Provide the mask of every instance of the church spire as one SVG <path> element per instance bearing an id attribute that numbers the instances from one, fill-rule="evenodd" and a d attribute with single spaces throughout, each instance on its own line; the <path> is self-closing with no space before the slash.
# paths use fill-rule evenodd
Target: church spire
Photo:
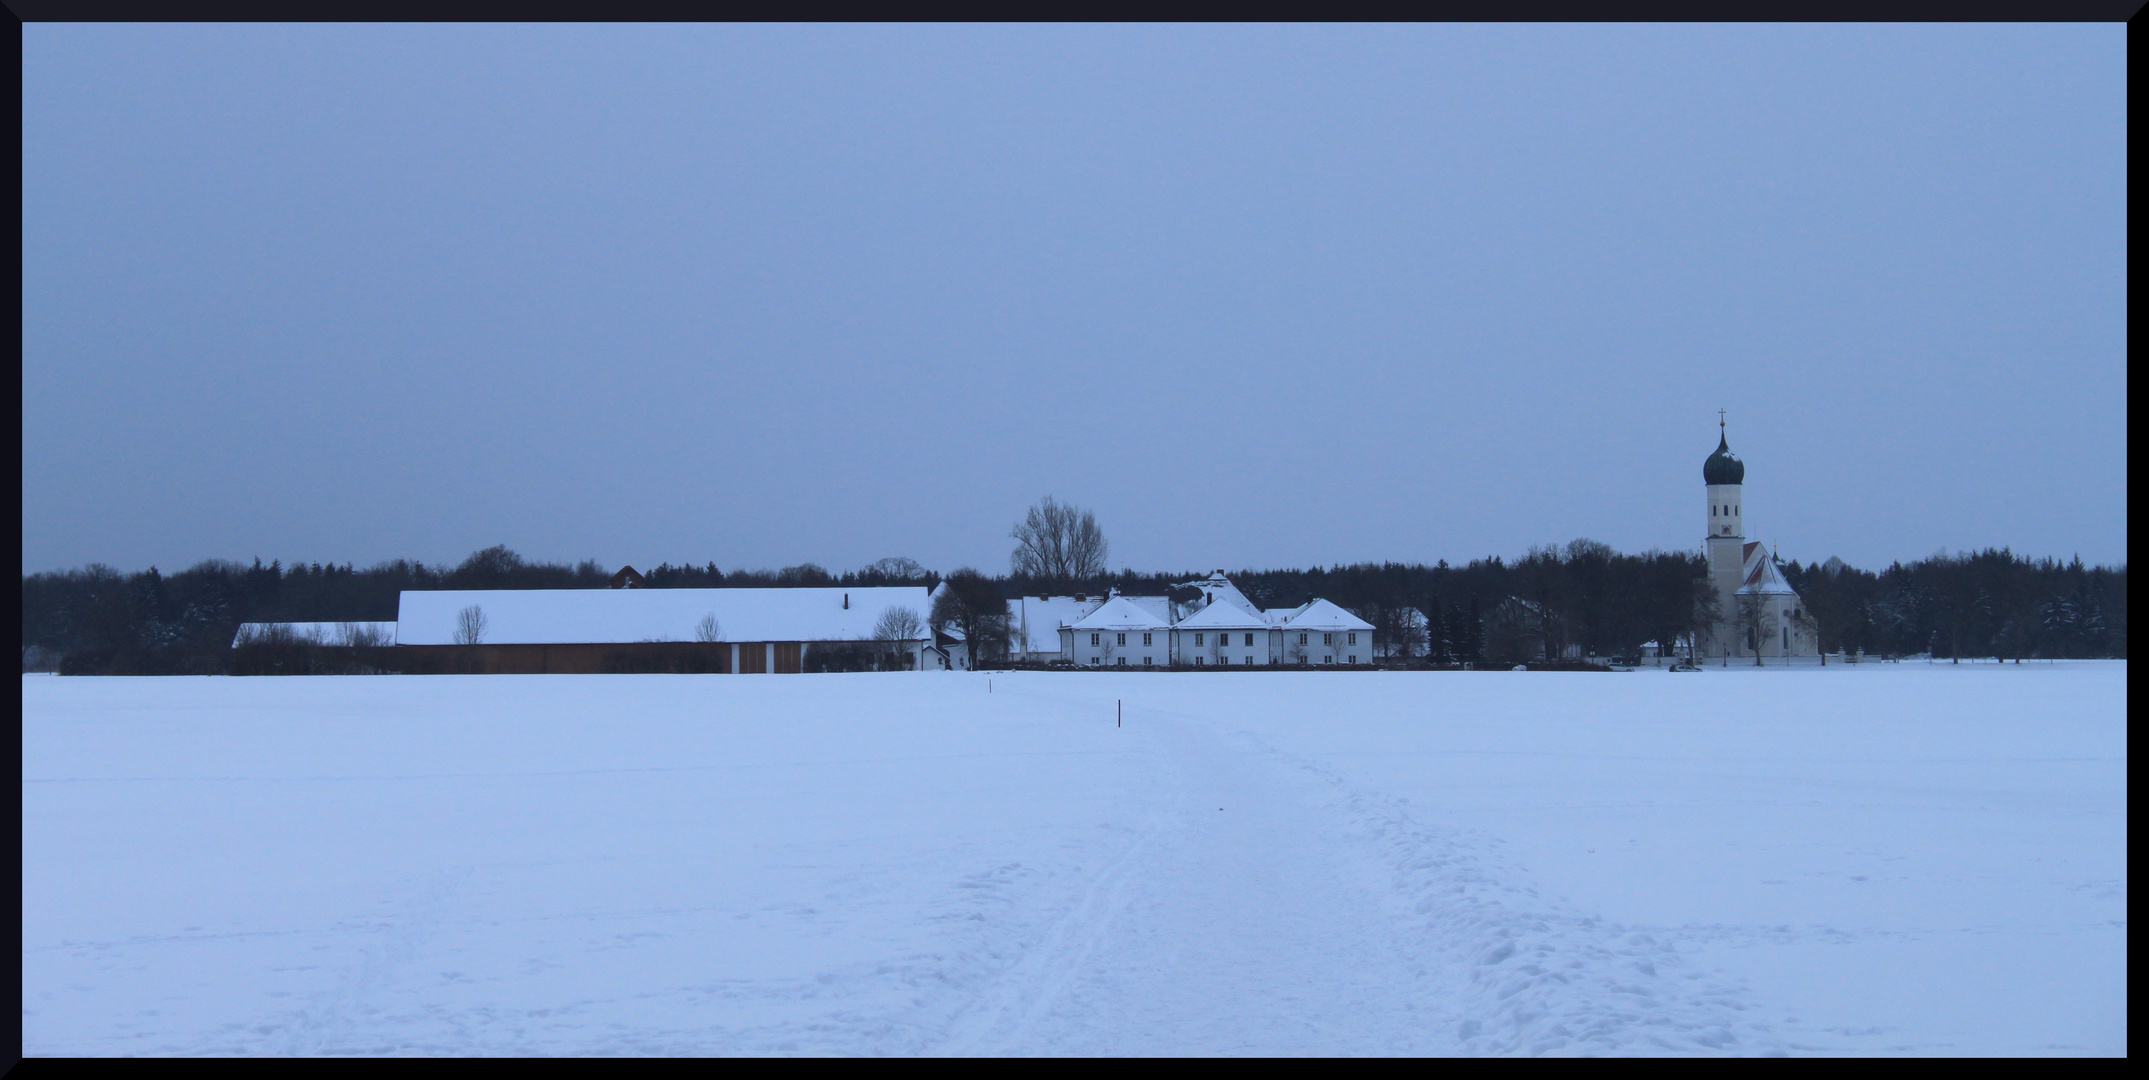
<path id="1" fill-rule="evenodd" d="M 1726 430 L 1725 411 L 1720 408 L 1720 443 L 1715 452 L 1705 461 L 1704 470 L 1705 483 L 1709 485 L 1737 485 L 1743 482 L 1744 467 L 1739 458 L 1729 450 Z"/>

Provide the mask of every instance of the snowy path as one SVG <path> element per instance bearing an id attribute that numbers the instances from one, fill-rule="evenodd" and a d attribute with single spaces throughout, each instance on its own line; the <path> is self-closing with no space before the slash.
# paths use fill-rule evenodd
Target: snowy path
<path id="1" fill-rule="evenodd" d="M 1878 1052 L 2124 1052 L 2124 668 L 1976 683 L 1792 681 L 1766 685 L 1813 700 L 1776 721 L 1726 729 L 1713 715 L 1723 680 L 1066 676 L 971 677 L 24 680 L 24 1050 L 31 1054 L 1738 1054 Z M 1977 696 L 1936 704 L 1946 741 L 1839 713 L 1870 700 L 1892 717 L 1922 708 L 1936 684 Z M 1116 696 L 1130 697 L 1125 728 L 1110 724 Z"/>
<path id="2" fill-rule="evenodd" d="M 1161 764 L 1155 821 L 1124 857 L 1099 874 L 1051 948 L 1019 966 L 947 1049 L 969 1053 L 1176 1054 L 1263 1053 L 1282 1045 L 1313 1054 L 1395 1054 L 1450 1047 L 1454 1023 L 1402 989 L 1421 983 L 1423 973 L 1404 956 L 1378 873 L 1344 843 L 1328 816 L 1306 806 L 1265 756 L 1227 746 L 1198 723 L 1137 709 L 1135 724 L 1154 725 Z"/>

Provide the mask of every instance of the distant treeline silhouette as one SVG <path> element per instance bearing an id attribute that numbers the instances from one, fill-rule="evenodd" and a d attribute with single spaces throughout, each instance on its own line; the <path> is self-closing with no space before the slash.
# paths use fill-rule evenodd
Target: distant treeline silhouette
<path id="1" fill-rule="evenodd" d="M 527 561 L 504 547 L 493 546 L 452 567 L 398 560 L 359 570 L 351 565 L 210 561 L 167 576 L 154 569 L 126 575 L 104 565 L 23 577 L 23 669 L 92 674 L 210 674 L 234 671 L 233 636 L 244 622 L 354 622 L 394 620 L 403 590 L 604 588 L 612 575 L 594 560 L 571 565 Z M 1528 654 L 1633 657 L 1645 641 L 1669 642 L 1691 633 L 1707 613 L 1704 560 L 1695 552 L 1623 554 L 1592 540 L 1535 549 L 1513 562 L 1495 556 L 1459 566 L 1390 563 L 1279 570 L 1227 570 L 1236 585 L 1263 607 L 1289 607 L 1320 596 L 1367 617 L 1391 654 L 1440 663 L 1511 660 Z M 2126 657 L 2126 568 L 2025 558 L 2001 549 L 1937 556 L 1873 572 L 1841 564 L 1784 564 L 1784 575 L 1806 601 L 1827 652 L 1856 650 L 1883 656 L 2042 658 Z M 840 575 L 808 562 L 774 571 L 721 570 L 714 564 L 658 564 L 641 572 L 651 588 L 936 585 L 942 576 L 907 559 L 889 559 Z M 1209 570 L 1166 573 L 1119 572 L 1075 580 L 1016 575 L 993 578 L 1006 596 L 1107 592 L 1160 594 Z"/>

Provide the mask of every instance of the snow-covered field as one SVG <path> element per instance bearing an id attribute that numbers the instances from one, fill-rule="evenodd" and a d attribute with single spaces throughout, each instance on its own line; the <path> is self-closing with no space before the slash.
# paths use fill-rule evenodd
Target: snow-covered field
<path id="1" fill-rule="evenodd" d="M 1311 673 L 115 679 L 23 677 L 23 1035 L 26 1054 L 605 1054 L 1690 1053 L 2123 1054 L 2126 1049 L 2126 668 L 2089 664 L 1680 673 Z"/>

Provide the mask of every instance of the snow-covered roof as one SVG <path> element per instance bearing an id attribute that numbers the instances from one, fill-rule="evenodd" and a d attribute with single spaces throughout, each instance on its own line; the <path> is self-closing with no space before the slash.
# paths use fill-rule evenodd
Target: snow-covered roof
<path id="1" fill-rule="evenodd" d="M 280 631 L 295 639 L 328 645 L 349 645 L 354 643 L 388 645 L 396 642 L 397 622 L 366 621 L 362 622 L 285 622 L 281 623 L 251 622 L 240 625 L 232 643 L 234 648 L 249 641 Z"/>
<path id="2" fill-rule="evenodd" d="M 1797 595 L 1778 575 L 1772 561 L 1764 556 L 1749 574 L 1744 585 L 1736 591 L 1740 594 L 1759 595 Z"/>
<path id="3" fill-rule="evenodd" d="M 1316 599 L 1305 605 L 1283 622 L 1283 626 L 1290 629 L 1332 631 L 1373 630 L 1372 625 L 1338 606 L 1324 599 Z"/>
<path id="4" fill-rule="evenodd" d="M 1242 607 L 1237 603 L 1225 600 L 1212 603 L 1176 624 L 1179 629 L 1245 629 L 1254 628 L 1267 629 L 1271 622 L 1263 615 Z"/>
<path id="5" fill-rule="evenodd" d="M 1071 625 L 1104 604 L 1105 598 L 1100 595 L 1077 599 L 1072 596 L 1019 597 L 1009 602 L 1011 625 L 1018 640 L 1026 642 L 1021 648 L 1030 652 L 1057 652 L 1060 647 L 1058 632 L 1061 627 Z"/>
<path id="6" fill-rule="evenodd" d="M 1112 598 L 1092 612 L 1071 624 L 1075 629 L 1092 630 L 1162 629 L 1168 627 L 1168 621 L 1163 615 L 1135 602 L 1138 598 L 1120 596 Z"/>
<path id="7" fill-rule="evenodd" d="M 1247 612 L 1259 615 L 1262 609 L 1248 598 L 1219 570 L 1200 580 L 1182 583 L 1177 587 L 1192 587 L 1202 590 L 1204 604 L 1212 604 L 1219 601 L 1233 603 Z"/>
<path id="8" fill-rule="evenodd" d="M 698 640 L 698 625 L 705 616 L 715 616 L 720 641 L 870 641 L 880 616 L 890 607 L 908 607 L 923 623 L 929 613 L 928 590 L 922 586 L 847 588 L 627 589 L 442 591 L 405 591 L 400 596 L 397 643 L 407 645 L 454 645 L 459 612 L 477 606 L 485 617 L 484 644 L 609 643 Z"/>

